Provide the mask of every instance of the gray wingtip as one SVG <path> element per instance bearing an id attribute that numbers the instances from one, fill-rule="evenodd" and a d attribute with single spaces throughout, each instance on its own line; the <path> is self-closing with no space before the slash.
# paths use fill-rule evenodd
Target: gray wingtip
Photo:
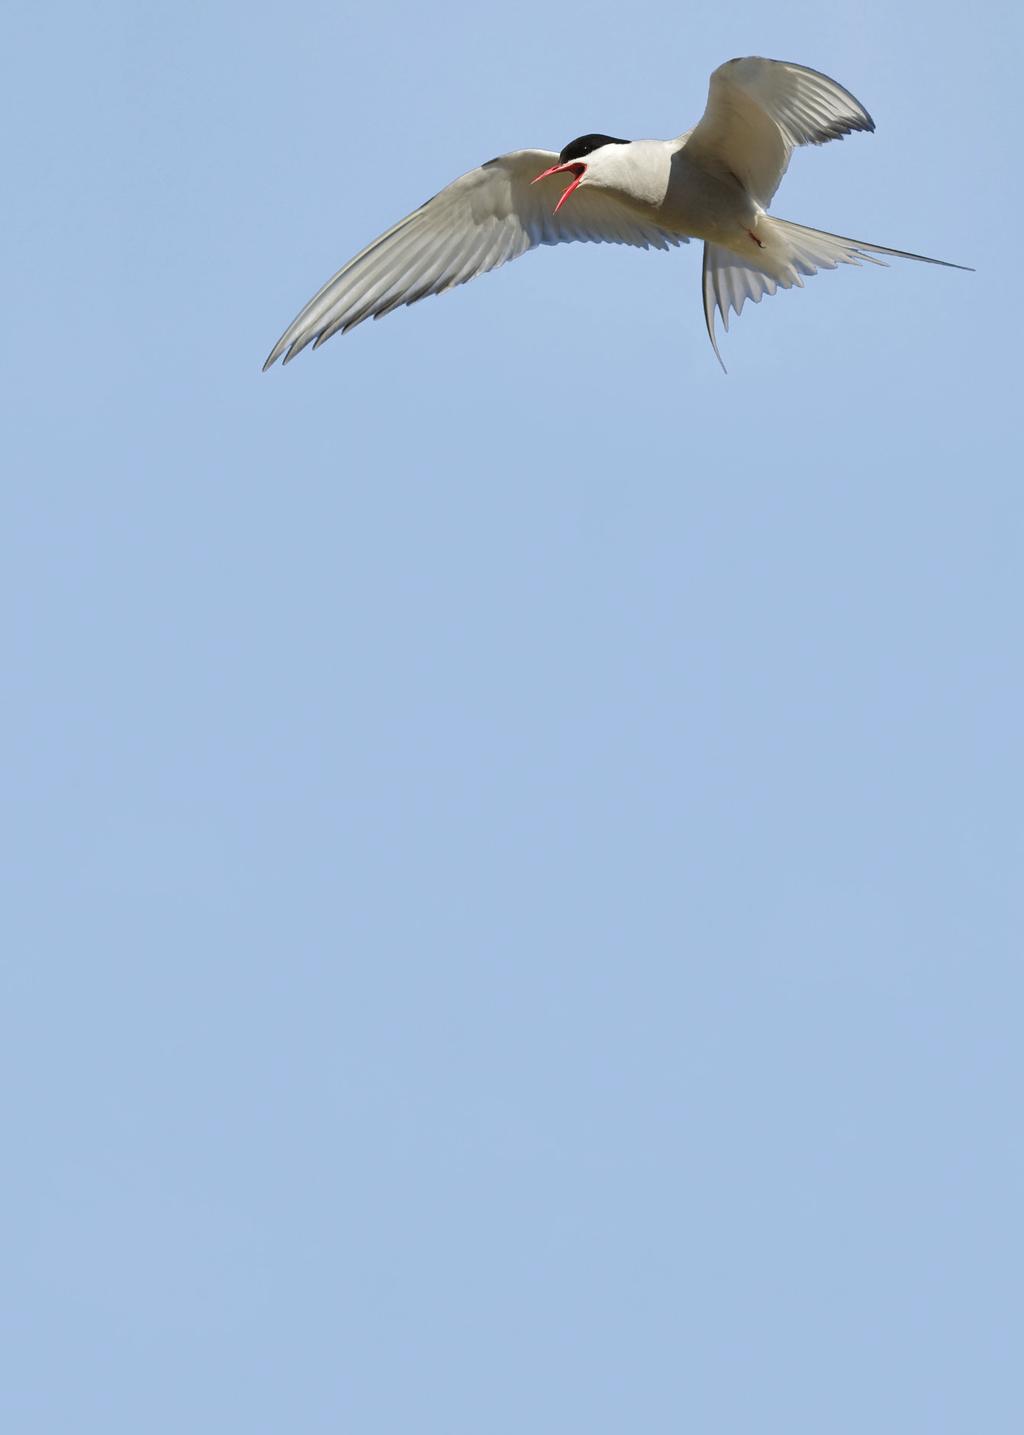
<path id="1" fill-rule="evenodd" d="M 262 372 L 266 372 L 269 368 L 273 366 L 281 356 L 285 346 L 283 338 L 278 341 L 270 352 L 263 364 L 262 368 Z"/>

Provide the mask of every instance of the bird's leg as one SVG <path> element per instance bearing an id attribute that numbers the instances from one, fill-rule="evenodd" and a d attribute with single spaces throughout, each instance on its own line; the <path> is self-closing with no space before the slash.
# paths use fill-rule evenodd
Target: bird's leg
<path id="1" fill-rule="evenodd" d="M 748 236 L 762 249 L 766 247 L 766 243 L 761 239 L 751 230 L 747 229 Z"/>

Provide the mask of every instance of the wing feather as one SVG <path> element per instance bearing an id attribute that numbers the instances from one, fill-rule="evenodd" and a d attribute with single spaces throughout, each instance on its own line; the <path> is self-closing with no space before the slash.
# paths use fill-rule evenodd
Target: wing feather
<path id="1" fill-rule="evenodd" d="M 609 191 L 579 187 L 557 216 L 553 211 L 558 189 L 549 183 L 535 186 L 530 182 L 558 159 L 552 151 L 524 150 L 503 155 L 467 173 L 371 243 L 332 277 L 303 309 L 274 346 L 264 365 L 265 370 L 283 356 L 286 364 L 311 342 L 317 348 L 338 332 L 466 282 L 538 246 L 572 242 L 609 242 L 664 249 L 687 240 L 634 214 Z"/>
<path id="2" fill-rule="evenodd" d="M 868 112 L 850 92 L 826 75 L 801 65 L 747 56 L 727 62 L 712 73 L 705 113 L 686 141 L 687 151 L 708 165 L 732 173 L 764 207 L 770 203 L 787 168 L 793 149 L 802 144 L 822 144 L 856 131 L 874 131 L 874 123 Z"/>

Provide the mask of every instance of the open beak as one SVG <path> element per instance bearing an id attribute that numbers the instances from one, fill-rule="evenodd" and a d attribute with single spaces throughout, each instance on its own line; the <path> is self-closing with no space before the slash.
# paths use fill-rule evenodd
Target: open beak
<path id="1" fill-rule="evenodd" d="M 574 176 L 573 180 L 565 190 L 555 207 L 554 214 L 558 211 L 577 187 L 586 171 L 587 166 L 581 162 L 576 161 L 565 164 L 556 164 L 538 175 L 531 183 L 535 183 L 555 174 L 570 173 Z"/>

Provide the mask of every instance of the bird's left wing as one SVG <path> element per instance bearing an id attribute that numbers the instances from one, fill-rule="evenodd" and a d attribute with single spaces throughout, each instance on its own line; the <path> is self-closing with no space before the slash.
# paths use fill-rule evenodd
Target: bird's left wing
<path id="1" fill-rule="evenodd" d="M 729 60 L 712 73 L 706 110 L 699 124 L 686 137 L 687 154 L 708 166 L 729 171 L 762 206 L 768 206 L 785 172 L 794 147 L 807 144 L 822 144 L 855 131 L 874 131 L 874 122 L 864 107 L 849 91 L 826 75 L 803 66 L 754 56 Z"/>
<path id="2" fill-rule="evenodd" d="M 537 247 L 575 241 L 619 243 L 664 249 L 687 240 L 636 215 L 606 190 L 577 188 L 556 215 L 553 211 L 560 191 L 551 181 L 532 185 L 537 175 L 557 162 L 558 155 L 544 150 L 522 150 L 502 155 L 460 177 L 357 254 L 312 298 L 277 342 L 264 364 L 265 370 L 283 355 L 285 364 L 313 341 L 316 348 L 337 332 L 461 284 Z"/>

